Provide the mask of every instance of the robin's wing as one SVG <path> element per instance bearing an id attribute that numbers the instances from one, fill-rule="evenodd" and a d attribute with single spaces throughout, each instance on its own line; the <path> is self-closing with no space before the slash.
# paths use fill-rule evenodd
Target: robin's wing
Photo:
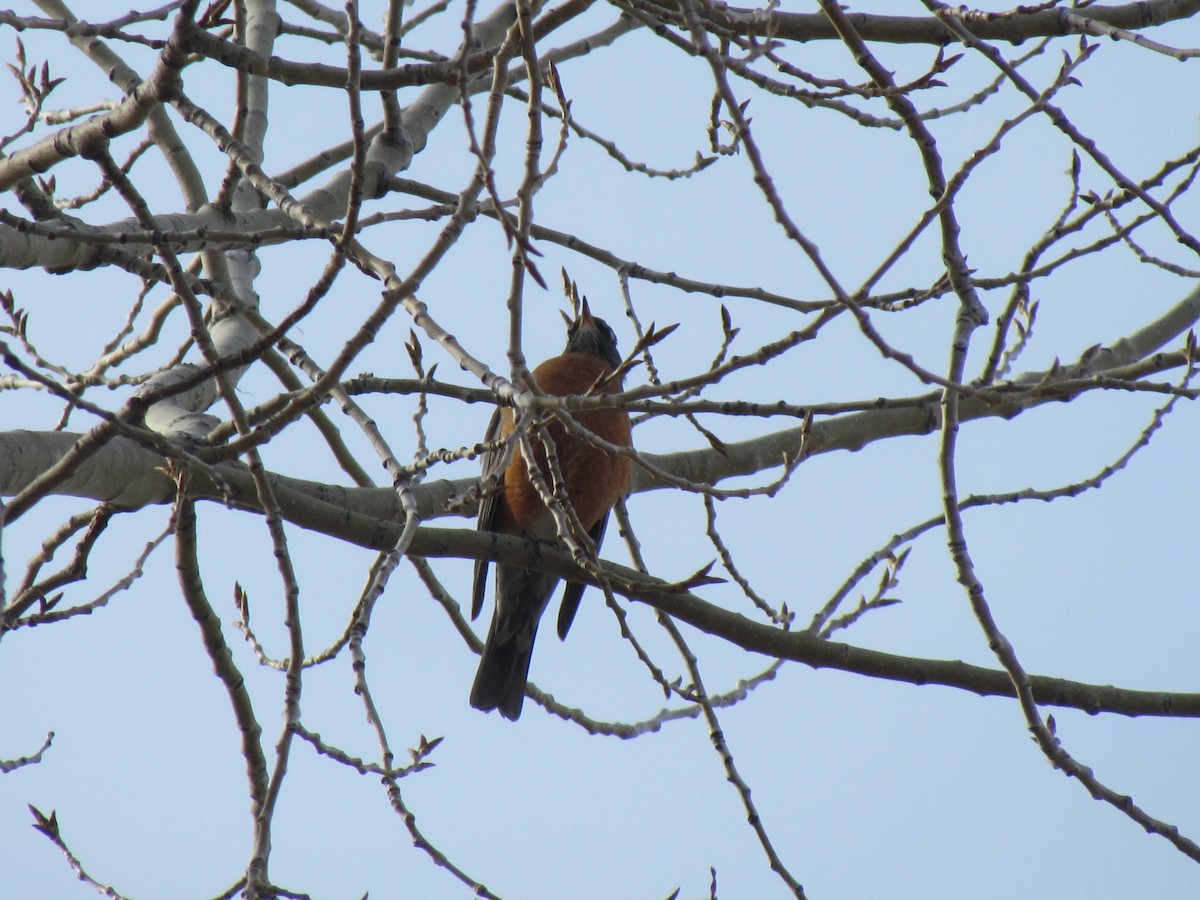
<path id="1" fill-rule="evenodd" d="M 503 478 L 505 454 L 502 448 L 485 451 L 482 459 L 481 484 L 483 495 L 480 499 L 477 518 L 477 531 L 495 531 L 498 523 L 503 493 Z M 475 561 L 471 614 L 472 620 L 478 616 L 482 606 L 489 565 L 487 558 Z M 485 437 L 485 442 L 490 443 L 498 439 L 501 432 L 502 410 L 499 406 L 491 418 Z"/>
<path id="2" fill-rule="evenodd" d="M 560 639 L 565 639 L 578 609 L 582 595 L 587 586 L 585 583 L 567 581 L 565 585 L 563 597 L 560 607 L 557 624 L 557 631 Z M 610 513 L 605 512 L 588 533 L 597 549 L 599 549 Z"/>

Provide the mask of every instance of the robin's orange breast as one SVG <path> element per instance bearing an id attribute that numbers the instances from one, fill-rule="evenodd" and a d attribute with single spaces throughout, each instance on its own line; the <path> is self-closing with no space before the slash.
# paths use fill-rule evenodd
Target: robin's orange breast
<path id="1" fill-rule="evenodd" d="M 632 462 L 626 457 L 610 453 L 568 432 L 560 422 L 554 421 L 548 427 L 568 497 L 583 527 L 588 530 L 628 491 Z M 544 392 L 558 396 L 584 393 L 599 379 L 612 371 L 604 361 L 591 354 L 567 353 L 543 363 L 532 372 L 537 383 Z M 503 529 L 509 532 L 528 529 L 548 511 L 530 480 L 525 457 L 518 450 L 505 473 Z M 583 428 L 609 443 L 624 447 L 631 447 L 631 427 L 628 414 L 620 410 L 595 410 L 572 414 Z M 534 436 L 531 441 L 538 466 L 548 486 L 552 485 L 544 445 Z M 513 427 L 512 411 L 507 409 L 503 411 L 502 434 L 509 435 Z M 609 393 L 620 391 L 620 386 L 615 384 L 606 389 Z"/>

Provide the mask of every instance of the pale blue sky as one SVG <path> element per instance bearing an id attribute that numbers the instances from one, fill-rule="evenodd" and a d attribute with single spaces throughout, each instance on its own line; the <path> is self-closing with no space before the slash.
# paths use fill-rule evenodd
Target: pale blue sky
<path id="1" fill-rule="evenodd" d="M 791 664 L 720 722 L 778 852 L 812 898 L 1195 897 L 1200 881 L 1196 864 L 1051 768 L 1031 740 L 1014 701 L 898 684 Z M 677 721 L 632 742 L 592 736 L 528 703 L 518 724 L 471 710 L 466 700 L 476 660 L 404 563 L 377 608 L 366 645 L 372 691 L 399 754 L 425 736 L 444 738 L 429 769 L 401 783 L 425 836 L 498 895 L 523 898 L 706 897 L 712 865 L 722 899 L 783 897 L 700 721 Z M 91 617 L 9 634 L 0 649 L 0 759 L 30 753 L 54 730 L 44 762 L 0 777 L 0 865 L 10 897 L 88 898 L 52 844 L 32 829 L 26 803 L 57 812 L 64 836 L 94 876 L 132 897 L 207 897 L 226 889 L 244 868 L 250 847 L 247 785 L 231 710 L 179 595 L 169 542 L 151 557 L 141 580 Z M 1193 691 L 1200 673 L 1194 553 L 1200 417 L 1183 402 L 1144 452 L 1097 493 L 966 513 L 971 552 L 996 618 L 1029 672 L 1130 688 Z M 814 300 L 829 295 L 811 266 L 774 224 L 743 155 L 723 160 L 691 180 L 668 182 L 625 173 L 597 147 L 574 137 L 557 175 L 536 198 L 537 219 L 652 268 Z M 777 499 L 720 503 L 721 532 L 757 591 L 807 620 L 860 561 L 895 534 L 939 512 L 936 436 L 892 440 L 808 460 Z M 734 80 L 782 197 L 843 284 L 855 289 L 929 203 L 921 163 L 909 138 L 765 96 Z M 469 897 L 471 893 L 415 849 L 379 784 L 297 746 L 277 815 L 271 873 L 277 884 L 321 898 Z M 707 66 L 642 33 L 560 68 L 576 119 L 658 168 L 684 167 L 702 149 L 712 79 Z M 1071 403 L 963 426 L 958 462 L 962 495 L 1078 483 L 1118 458 L 1147 424 L 1162 395 L 1092 392 Z M 1130 177 L 1143 178 L 1196 144 L 1200 67 L 1108 40 L 1057 101 Z M 964 249 L 982 277 L 1009 273 L 1066 202 L 1071 148 L 1045 118 L 1033 117 L 976 174 L 957 207 Z M 1037 370 L 1129 333 L 1181 299 L 1194 286 L 1117 250 L 1064 267 L 1033 288 L 1040 307 L 1035 338 L 1016 370 Z M 1064 745 L 1102 780 L 1194 838 L 1200 837 L 1200 794 L 1193 773 L 1200 723 L 1053 712 Z M 280 587 L 263 521 L 205 503 L 198 512 L 206 587 L 253 692 L 269 757 L 280 723 L 282 679 L 258 667 L 232 627 L 234 582 L 250 591 L 253 624 L 273 655 L 286 655 Z M 904 604 L 871 614 L 842 637 L 856 646 L 996 667 L 936 530 L 917 540 L 895 592 Z M 555 698 L 600 719 L 641 720 L 664 703 L 592 590 L 565 645 L 544 629 L 531 678 Z M 712 390 L 710 396 L 805 403 L 917 394 L 923 386 L 876 351 L 845 316 L 820 339 Z M 497 371 L 505 372 L 509 254 L 493 222 L 477 221 L 420 290 L 434 317 Z M 39 345 L 75 366 L 89 361 L 126 314 L 136 281 L 102 271 L 61 279 L 36 270 L 4 273 Z M 655 356 L 668 378 L 701 372 L 719 345 L 722 301 L 742 331 L 733 350 L 745 353 L 807 321 L 780 308 L 633 282 L 641 321 L 683 324 Z M 374 555 L 289 527 L 310 653 L 341 634 Z M 527 289 L 526 352 L 533 363 L 561 349 L 559 270 L 564 265 L 628 349 L 634 342 L 612 271 L 544 241 L 538 264 L 553 290 Z M 628 503 L 649 566 L 661 578 L 680 579 L 713 558 L 698 497 L 658 490 Z M 338 94 L 300 88 L 273 91 L 266 168 L 277 173 L 345 135 Z M 373 761 L 377 754 L 345 655 L 306 677 L 304 722 L 347 752 Z M 294 338 L 326 362 L 378 300 L 378 284 L 351 269 Z M 118 518 L 90 561 L 89 583 L 68 596 L 84 602 L 120 578 L 168 519 L 165 507 Z M 328 258 L 324 243 L 261 250 L 263 314 L 277 318 L 299 302 Z M 956 305 L 947 296 L 905 315 L 872 317 L 886 338 L 942 373 Z M 459 111 L 453 110 L 405 175 L 456 192 L 470 179 Z M 931 125 L 949 167 L 985 143 L 1001 119 L 1025 108 L 1009 96 Z M 87 502 L 52 498 L 2 536 L 8 590 L 50 529 Z M 263 453 L 273 471 L 345 482 L 309 425 L 297 425 Z M 100 75 L 52 34 L 23 34 L 31 62 L 53 53 L 52 74 L 70 76 L 55 104 L 94 100 Z M 767 663 L 685 629 L 711 692 L 723 691 Z M 429 445 L 454 448 L 480 440 L 490 409 L 432 399 Z M 409 220 L 372 230 L 363 240 L 403 271 L 426 251 L 437 226 Z M 408 319 L 398 314 L 350 370 L 406 378 Z M 402 460 L 412 455 L 411 400 L 386 396 L 362 399 Z M 0 392 L 0 427 L 51 428 L 60 408 L 42 396 Z M 968 57 L 942 77 L 951 87 L 918 95 L 920 106 L 953 104 L 994 77 L 981 59 Z M 525 110 L 514 102 L 501 132 L 500 193 L 511 195 L 523 165 Z M 797 66 L 830 77 L 864 80 L 841 45 L 810 43 L 790 54 Z M 185 72 L 188 94 L 227 121 L 231 102 L 227 72 L 210 65 Z M 883 291 L 931 281 L 939 267 L 934 231 L 882 282 Z M 657 453 L 703 445 L 684 423 L 639 428 L 637 446 Z M 646 607 L 632 605 L 629 621 L 672 677 L 680 664 Z M 876 47 L 900 80 L 917 76 L 933 55 L 929 48 Z M 461 604 L 469 586 L 470 563 L 436 559 L 434 569 Z M 792 423 L 709 419 L 706 424 L 731 441 Z M 1158 227 L 1138 238 L 1183 267 L 1197 262 Z M 95 173 L 81 162 L 55 170 L 64 195 L 94 183 Z M 701 597 L 750 615 L 749 605 L 731 583 L 701 588 Z M 275 380 L 253 370 L 239 387 L 247 406 L 274 395 Z M 1040 87 L 1076 42 L 1064 41 L 1028 70 Z M 365 442 L 347 421 L 342 432 L 372 474 L 387 482 Z M 471 382 L 427 339 L 425 355 L 447 381 Z M 1156 40 L 1196 46 L 1195 21 L 1153 32 Z M 111 197 L 86 215 L 99 224 L 129 215 Z M 224 165 L 206 146 L 199 158 L 215 191 Z M 155 212 L 179 208 L 163 169 Z M 599 5 L 570 34 L 597 28 L 615 15 Z M 1082 184 L 1103 194 L 1112 184 L 1085 162 Z M 454 34 L 458 10 L 416 44 Z M 1195 233 L 1200 209 L 1192 199 L 1175 212 Z M 476 466 L 459 462 L 430 477 L 469 478 Z M 975 372 L 991 339 L 981 330 L 971 356 Z M 312 48 L 282 39 L 276 52 L 294 58 Z M 628 561 L 613 527 L 604 555 Z M 403 196 L 368 205 L 368 213 L 403 208 Z M 994 316 L 1007 300 L 1007 290 L 983 295 Z M 0 117 L 4 134 L 21 120 L 13 103 Z M 921 16 L 921 4 L 875 6 Z M 185 334 L 175 320 L 163 354 Z M 373 25 L 381 4 L 363 3 Z"/>

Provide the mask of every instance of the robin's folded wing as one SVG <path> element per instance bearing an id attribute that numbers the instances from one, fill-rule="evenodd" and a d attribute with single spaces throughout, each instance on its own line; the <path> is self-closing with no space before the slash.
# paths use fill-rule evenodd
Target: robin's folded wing
<path id="1" fill-rule="evenodd" d="M 502 447 L 485 451 L 482 460 L 480 485 L 481 491 L 477 519 L 477 531 L 495 532 L 498 522 L 503 492 L 503 477 L 506 455 Z M 475 619 L 481 610 L 489 565 L 487 558 L 475 561 L 472 595 L 471 618 Z M 499 406 L 491 418 L 485 437 L 485 443 L 495 442 L 500 436 L 503 411 Z"/>
<path id="2" fill-rule="evenodd" d="M 565 586 L 557 622 L 557 631 L 560 639 L 565 639 L 578 609 L 582 595 L 588 585 L 580 582 L 572 582 L 568 581 Z M 607 511 L 588 532 L 597 550 L 599 550 L 609 516 Z"/>

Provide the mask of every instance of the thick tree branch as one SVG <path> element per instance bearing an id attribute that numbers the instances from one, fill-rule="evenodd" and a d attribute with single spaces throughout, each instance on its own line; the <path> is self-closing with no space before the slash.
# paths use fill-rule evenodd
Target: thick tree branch
<path id="1" fill-rule="evenodd" d="M 1132 31 L 1194 16 L 1200 9 L 1200 0 L 1152 0 L 1107 6 L 1094 5 L 1079 9 L 1054 8 L 1000 13 L 965 11 L 960 20 L 978 39 L 1016 43 L 1039 37 L 1060 37 L 1087 32 L 1080 20 Z M 760 10 L 713 3 L 705 6 L 704 17 L 715 27 L 738 35 L 791 41 L 839 40 L 838 31 L 824 14 L 776 12 L 765 14 Z M 938 45 L 958 42 L 957 36 L 935 17 L 889 16 L 847 12 L 846 19 L 862 39 L 873 43 L 926 44 Z M 665 15 L 678 17 L 680 5 L 666 0 L 660 4 L 646 2 L 638 5 L 647 10 L 658 8 Z"/>
<path id="2" fill-rule="evenodd" d="M 908 657 L 825 640 L 807 632 L 789 631 L 753 620 L 720 607 L 692 593 L 669 589 L 665 582 L 649 579 L 630 569 L 605 561 L 603 566 L 612 588 L 620 594 L 647 604 L 705 632 L 756 653 L 800 662 L 815 668 L 828 668 L 917 685 L 937 684 L 987 696 L 1015 697 L 1015 691 L 1007 673 L 958 661 Z M 1090 714 L 1113 713 L 1127 716 L 1200 717 L 1200 694 L 1131 690 L 1032 674 L 1029 681 L 1038 704 L 1078 709 Z M 536 565 L 564 578 L 600 584 L 575 565 L 570 554 L 510 537 L 461 529 L 421 528 L 410 548 L 414 556 L 484 558 L 522 565 Z"/>

